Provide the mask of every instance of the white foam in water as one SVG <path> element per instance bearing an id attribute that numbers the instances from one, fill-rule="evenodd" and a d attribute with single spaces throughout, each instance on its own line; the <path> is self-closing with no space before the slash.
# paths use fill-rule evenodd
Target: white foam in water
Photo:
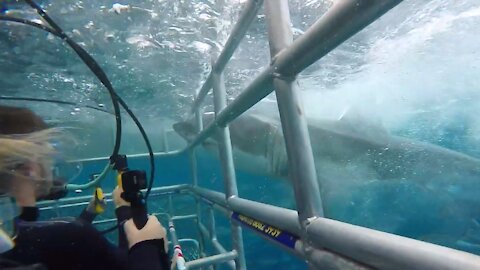
<path id="1" fill-rule="evenodd" d="M 320 65 L 337 65 L 345 67 L 340 72 L 341 82 L 332 86 L 326 86 L 318 79 L 323 77 L 323 70 L 314 71 L 300 82 L 307 115 L 313 118 L 336 118 L 347 110 L 353 111 L 366 120 L 380 123 L 392 133 L 400 133 L 413 139 L 424 140 L 461 152 L 468 150 L 468 154 L 480 159 L 480 122 L 476 115 L 480 107 L 478 102 L 480 79 L 478 44 L 480 40 L 480 9 L 475 1 L 446 2 L 442 1 L 430 1 L 422 2 L 406 1 L 352 40 L 341 46 L 332 55 L 344 53 L 350 61 L 362 62 L 360 66 L 349 67 L 348 62 L 332 62 L 338 58 L 329 55 L 320 61 Z M 335 209 L 343 219 L 376 228 L 458 248 L 479 253 L 478 238 L 480 231 L 471 220 L 479 217 L 480 198 L 475 194 L 480 188 L 480 182 L 475 186 L 466 185 L 467 179 L 457 179 L 452 174 L 452 184 L 445 186 L 430 179 L 430 183 L 416 187 L 407 182 L 396 182 L 398 192 L 383 203 L 389 207 L 381 208 L 380 194 L 384 194 L 390 183 L 380 182 L 365 183 L 360 190 L 357 185 L 347 181 L 338 181 L 329 196 L 336 204 Z M 341 207 L 344 199 L 357 204 L 354 211 L 348 212 L 348 207 Z M 409 211 L 408 200 L 401 200 L 402 196 L 414 201 L 416 210 Z M 413 232 L 420 220 L 423 232 Z M 456 136 L 456 144 L 448 143 L 452 136 Z M 367 50 L 347 51 L 356 46 Z M 458 134 L 451 134 L 451 130 L 459 130 Z M 469 204 L 459 202 L 468 198 Z M 363 189 L 364 195 L 357 193 Z M 377 203 L 366 203 L 370 200 Z"/>
<path id="2" fill-rule="evenodd" d="M 447 8 L 441 12 L 431 11 L 431 14 L 411 14 L 416 16 L 423 15 L 419 22 L 408 17 L 401 24 L 392 25 L 388 21 L 395 13 L 387 14 L 381 23 L 389 25 L 380 31 L 367 31 L 380 27 L 367 28 L 366 33 L 373 32 L 366 43 L 369 48 L 365 54 L 361 52 L 354 53 L 350 58 L 366 62 L 359 68 L 351 71 L 353 75 L 349 74 L 349 70 L 344 71 L 346 79 L 343 83 L 324 89 L 318 87 L 318 81 L 312 82 L 308 78 L 301 82 L 301 87 L 306 90 L 303 95 L 307 113 L 311 116 L 327 116 L 334 117 L 347 108 L 354 108 L 361 111 L 369 118 L 381 119 L 383 123 L 391 129 L 401 128 L 405 123 L 426 112 L 438 112 L 437 119 L 432 119 L 432 124 L 453 119 L 447 119 L 459 110 L 464 110 L 467 117 L 478 105 L 472 104 L 465 105 L 460 101 L 469 100 L 477 96 L 475 85 L 479 84 L 478 72 L 476 47 L 478 40 L 474 25 L 480 15 L 480 9 L 476 8 L 461 12 Z M 443 1 L 432 1 L 423 8 L 429 12 L 432 4 L 441 5 Z M 402 33 L 403 28 L 411 28 L 408 32 Z M 402 4 L 396 9 L 402 9 Z M 392 36 L 391 32 L 398 33 Z M 313 88 L 308 85 L 315 84 Z"/>
<path id="3" fill-rule="evenodd" d="M 125 5 L 118 3 L 114 3 L 116 4 L 113 4 L 111 9 L 108 11 L 113 12 L 117 13 L 115 14 L 120 14 L 126 12 L 128 12 L 130 9 L 130 5 Z"/>

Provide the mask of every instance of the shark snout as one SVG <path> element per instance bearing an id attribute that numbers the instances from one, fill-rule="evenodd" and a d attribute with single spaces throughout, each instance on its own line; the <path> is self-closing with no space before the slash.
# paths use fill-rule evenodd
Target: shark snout
<path id="1" fill-rule="evenodd" d="M 196 134 L 196 130 L 193 124 L 189 122 L 184 121 L 180 122 L 174 123 L 172 127 L 173 127 L 174 131 L 178 134 L 183 138 L 188 141 L 189 141 L 194 138 Z"/>

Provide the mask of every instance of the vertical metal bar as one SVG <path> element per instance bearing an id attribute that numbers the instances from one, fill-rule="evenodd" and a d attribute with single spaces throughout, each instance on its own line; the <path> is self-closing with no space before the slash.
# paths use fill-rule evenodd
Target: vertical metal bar
<path id="1" fill-rule="evenodd" d="M 200 227 L 201 222 L 202 218 L 201 213 L 201 205 L 198 198 L 195 197 L 196 210 L 197 218 L 197 228 L 199 235 L 200 239 L 199 243 L 200 245 L 199 252 L 201 257 L 205 257 L 205 240 Z M 189 156 L 191 168 L 192 178 L 192 183 L 194 187 L 198 187 L 198 164 L 197 162 L 195 148 L 191 148 L 189 151 Z M 195 115 L 196 128 L 198 133 L 203 129 L 203 123 L 201 111 L 201 108 L 198 107 L 194 109 Z M 198 90 L 195 97 L 198 98 Z"/>
<path id="2" fill-rule="evenodd" d="M 302 227 L 309 218 L 323 216 L 323 209 L 320 194 L 319 184 L 317 180 L 315 167 L 307 125 L 304 114 L 302 105 L 295 87 L 295 78 L 282 77 L 281 73 L 274 76 L 274 83 L 284 136 L 286 142 L 290 176 L 294 189 L 299 217 Z M 288 47 L 293 41 L 293 35 L 290 26 L 291 25 L 288 4 L 288 0 L 265 0 L 265 11 L 267 19 L 271 55 L 273 59 L 282 50 Z"/>
<path id="3" fill-rule="evenodd" d="M 169 229 L 171 240 L 173 244 L 174 247 L 179 245 L 178 239 L 175 228 L 173 221 L 169 215 L 168 225 L 169 223 Z"/>
<path id="4" fill-rule="evenodd" d="M 225 190 L 227 200 L 232 197 L 238 197 L 238 192 L 236 179 L 233 160 L 232 149 L 230 138 L 230 134 L 228 126 L 224 127 L 220 127 L 218 131 L 220 136 L 219 151 L 222 166 Z M 226 94 L 224 80 L 223 71 L 216 71 L 213 76 L 214 104 L 216 115 L 226 107 Z M 239 253 L 235 260 L 237 270 L 245 270 L 246 268 L 243 245 L 242 232 L 241 226 L 231 221 L 232 239 L 233 248 Z"/>
<path id="5" fill-rule="evenodd" d="M 313 251 L 308 240 L 306 229 L 311 221 L 318 217 L 323 217 L 323 207 L 320 195 L 320 190 L 315 167 L 308 129 L 304 113 L 302 104 L 298 95 L 295 82 L 296 78 L 282 74 L 274 73 L 273 84 L 275 89 L 286 147 L 288 159 L 290 179 L 293 185 L 297 208 L 299 221 L 302 228 L 301 237 L 304 243 L 303 248 L 308 261 L 312 260 Z M 291 24 L 288 4 L 288 0 L 265 0 L 265 12 L 267 20 L 270 48 L 272 62 L 275 62 L 276 55 L 281 51 L 289 47 L 293 42 L 293 34 L 291 28 Z"/>
<path id="6" fill-rule="evenodd" d="M 160 142 L 160 152 L 168 152 L 168 148 L 167 134 L 164 126 L 162 125 L 165 123 L 160 123 L 160 137 L 161 135 Z"/>
<path id="7" fill-rule="evenodd" d="M 198 173 L 197 162 L 194 148 L 190 148 L 189 153 L 190 163 L 192 175 L 193 186 L 198 186 Z M 195 112 L 195 121 L 197 132 L 198 133 L 203 130 L 203 122 L 202 118 L 201 109 L 196 107 Z M 197 206 L 199 205 L 197 201 Z"/>
<path id="8" fill-rule="evenodd" d="M 193 186 L 197 187 L 198 185 L 198 170 L 196 157 L 195 153 L 195 149 L 191 149 L 187 152 L 189 153 L 189 158 L 191 170 L 192 184 Z"/>
<path id="9" fill-rule="evenodd" d="M 197 108 L 195 112 L 195 116 L 196 124 L 197 131 L 198 133 L 203 130 L 203 124 L 202 113 L 201 109 Z"/>
<path id="10" fill-rule="evenodd" d="M 174 216 L 173 208 L 173 204 L 172 195 L 168 195 L 168 213 L 170 216 Z"/>
<path id="11" fill-rule="evenodd" d="M 218 133 L 220 138 L 219 147 L 220 161 L 221 159 L 223 175 L 225 191 L 227 198 L 234 196 L 238 196 L 237 184 L 236 179 L 233 160 L 232 149 L 230 138 L 230 132 L 228 127 L 222 127 L 224 128 L 219 128 Z M 222 109 L 226 108 L 226 94 L 223 73 L 215 73 L 213 79 L 214 77 L 214 104 L 216 116 Z"/>
<path id="12" fill-rule="evenodd" d="M 205 255 L 205 240 L 202 233 L 201 232 L 200 227 L 199 225 L 202 219 L 201 212 L 201 205 L 198 198 L 194 197 L 195 202 L 196 212 L 197 217 L 196 220 L 196 225 L 199 237 L 199 251 L 200 257 L 204 257 Z M 191 169 L 192 177 L 192 184 L 194 187 L 198 187 L 198 170 L 196 157 L 195 153 L 195 149 L 191 149 L 187 152 L 189 153 L 189 157 Z"/>
<path id="13" fill-rule="evenodd" d="M 215 220 L 213 208 L 210 206 L 208 209 L 209 227 L 210 238 L 213 240 L 213 239 L 217 239 L 216 231 Z"/>
<path id="14" fill-rule="evenodd" d="M 168 215 L 168 220 L 170 236 L 172 242 L 174 247 L 174 253 L 178 253 L 179 255 L 176 266 L 177 270 L 184 270 L 186 269 L 185 265 L 185 261 L 183 255 L 180 244 L 179 243 L 174 224 L 173 220 L 171 215 Z M 171 197 L 170 195 L 169 200 Z"/>
<path id="15" fill-rule="evenodd" d="M 215 241 L 217 241 L 216 229 L 216 225 L 215 220 L 213 208 L 210 205 L 208 208 L 208 221 L 209 219 L 208 226 L 209 224 L 208 230 L 210 237 L 210 241 L 214 249 L 217 249 L 218 252 L 222 254 L 223 250 L 219 250 L 215 245 Z M 214 264 L 216 265 L 213 265 L 214 269 L 218 269 L 218 265 Z"/>

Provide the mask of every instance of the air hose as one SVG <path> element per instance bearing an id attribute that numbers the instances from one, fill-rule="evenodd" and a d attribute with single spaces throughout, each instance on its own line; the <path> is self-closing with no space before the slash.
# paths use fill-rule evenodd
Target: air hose
<path id="1" fill-rule="evenodd" d="M 116 121 L 116 135 L 114 148 L 112 152 L 112 156 L 118 155 L 121 142 L 121 116 L 119 107 L 119 103 L 122 106 L 132 119 L 141 133 L 149 152 L 151 170 L 150 171 L 150 179 L 145 198 L 147 199 L 153 186 L 155 167 L 153 152 L 150 142 L 143 127 L 136 116 L 132 112 L 127 105 L 115 91 L 108 78 L 105 73 L 92 56 L 88 53 L 74 41 L 66 35 L 64 31 L 54 22 L 38 4 L 31 0 L 25 0 L 27 4 L 34 8 L 37 12 L 51 27 L 34 22 L 25 19 L 2 15 L 0 15 L 0 21 L 7 21 L 19 23 L 32 26 L 48 32 L 64 40 L 77 54 L 106 88 L 109 92 L 113 104 Z M 88 188 L 97 185 L 105 177 L 109 170 L 114 164 L 109 163 L 105 168 L 103 173 L 90 182 L 83 185 L 67 185 L 67 189 L 79 189 Z"/>

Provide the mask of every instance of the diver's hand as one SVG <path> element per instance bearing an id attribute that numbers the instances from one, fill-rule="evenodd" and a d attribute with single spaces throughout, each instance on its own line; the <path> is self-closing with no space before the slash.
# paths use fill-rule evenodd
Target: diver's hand
<path id="1" fill-rule="evenodd" d="M 121 196 L 122 192 L 123 194 L 123 190 L 121 187 L 117 186 L 112 193 L 112 198 L 114 202 L 115 206 L 115 208 L 118 208 L 122 206 L 130 206 L 130 203 L 124 200 Z"/>
<path id="2" fill-rule="evenodd" d="M 94 194 L 87 207 L 86 210 L 90 213 L 98 215 L 103 213 L 106 207 L 106 201 L 103 192 L 101 188 L 96 188 Z"/>
<path id="3" fill-rule="evenodd" d="M 124 230 L 129 244 L 129 248 L 131 248 L 136 244 L 145 241 L 149 240 L 162 239 L 164 240 L 164 245 L 165 253 L 168 253 L 168 241 L 166 235 L 166 230 L 161 224 L 155 216 L 151 215 L 148 219 L 147 223 L 145 225 L 142 229 L 138 230 L 133 221 L 133 219 L 130 219 L 124 223 Z"/>

